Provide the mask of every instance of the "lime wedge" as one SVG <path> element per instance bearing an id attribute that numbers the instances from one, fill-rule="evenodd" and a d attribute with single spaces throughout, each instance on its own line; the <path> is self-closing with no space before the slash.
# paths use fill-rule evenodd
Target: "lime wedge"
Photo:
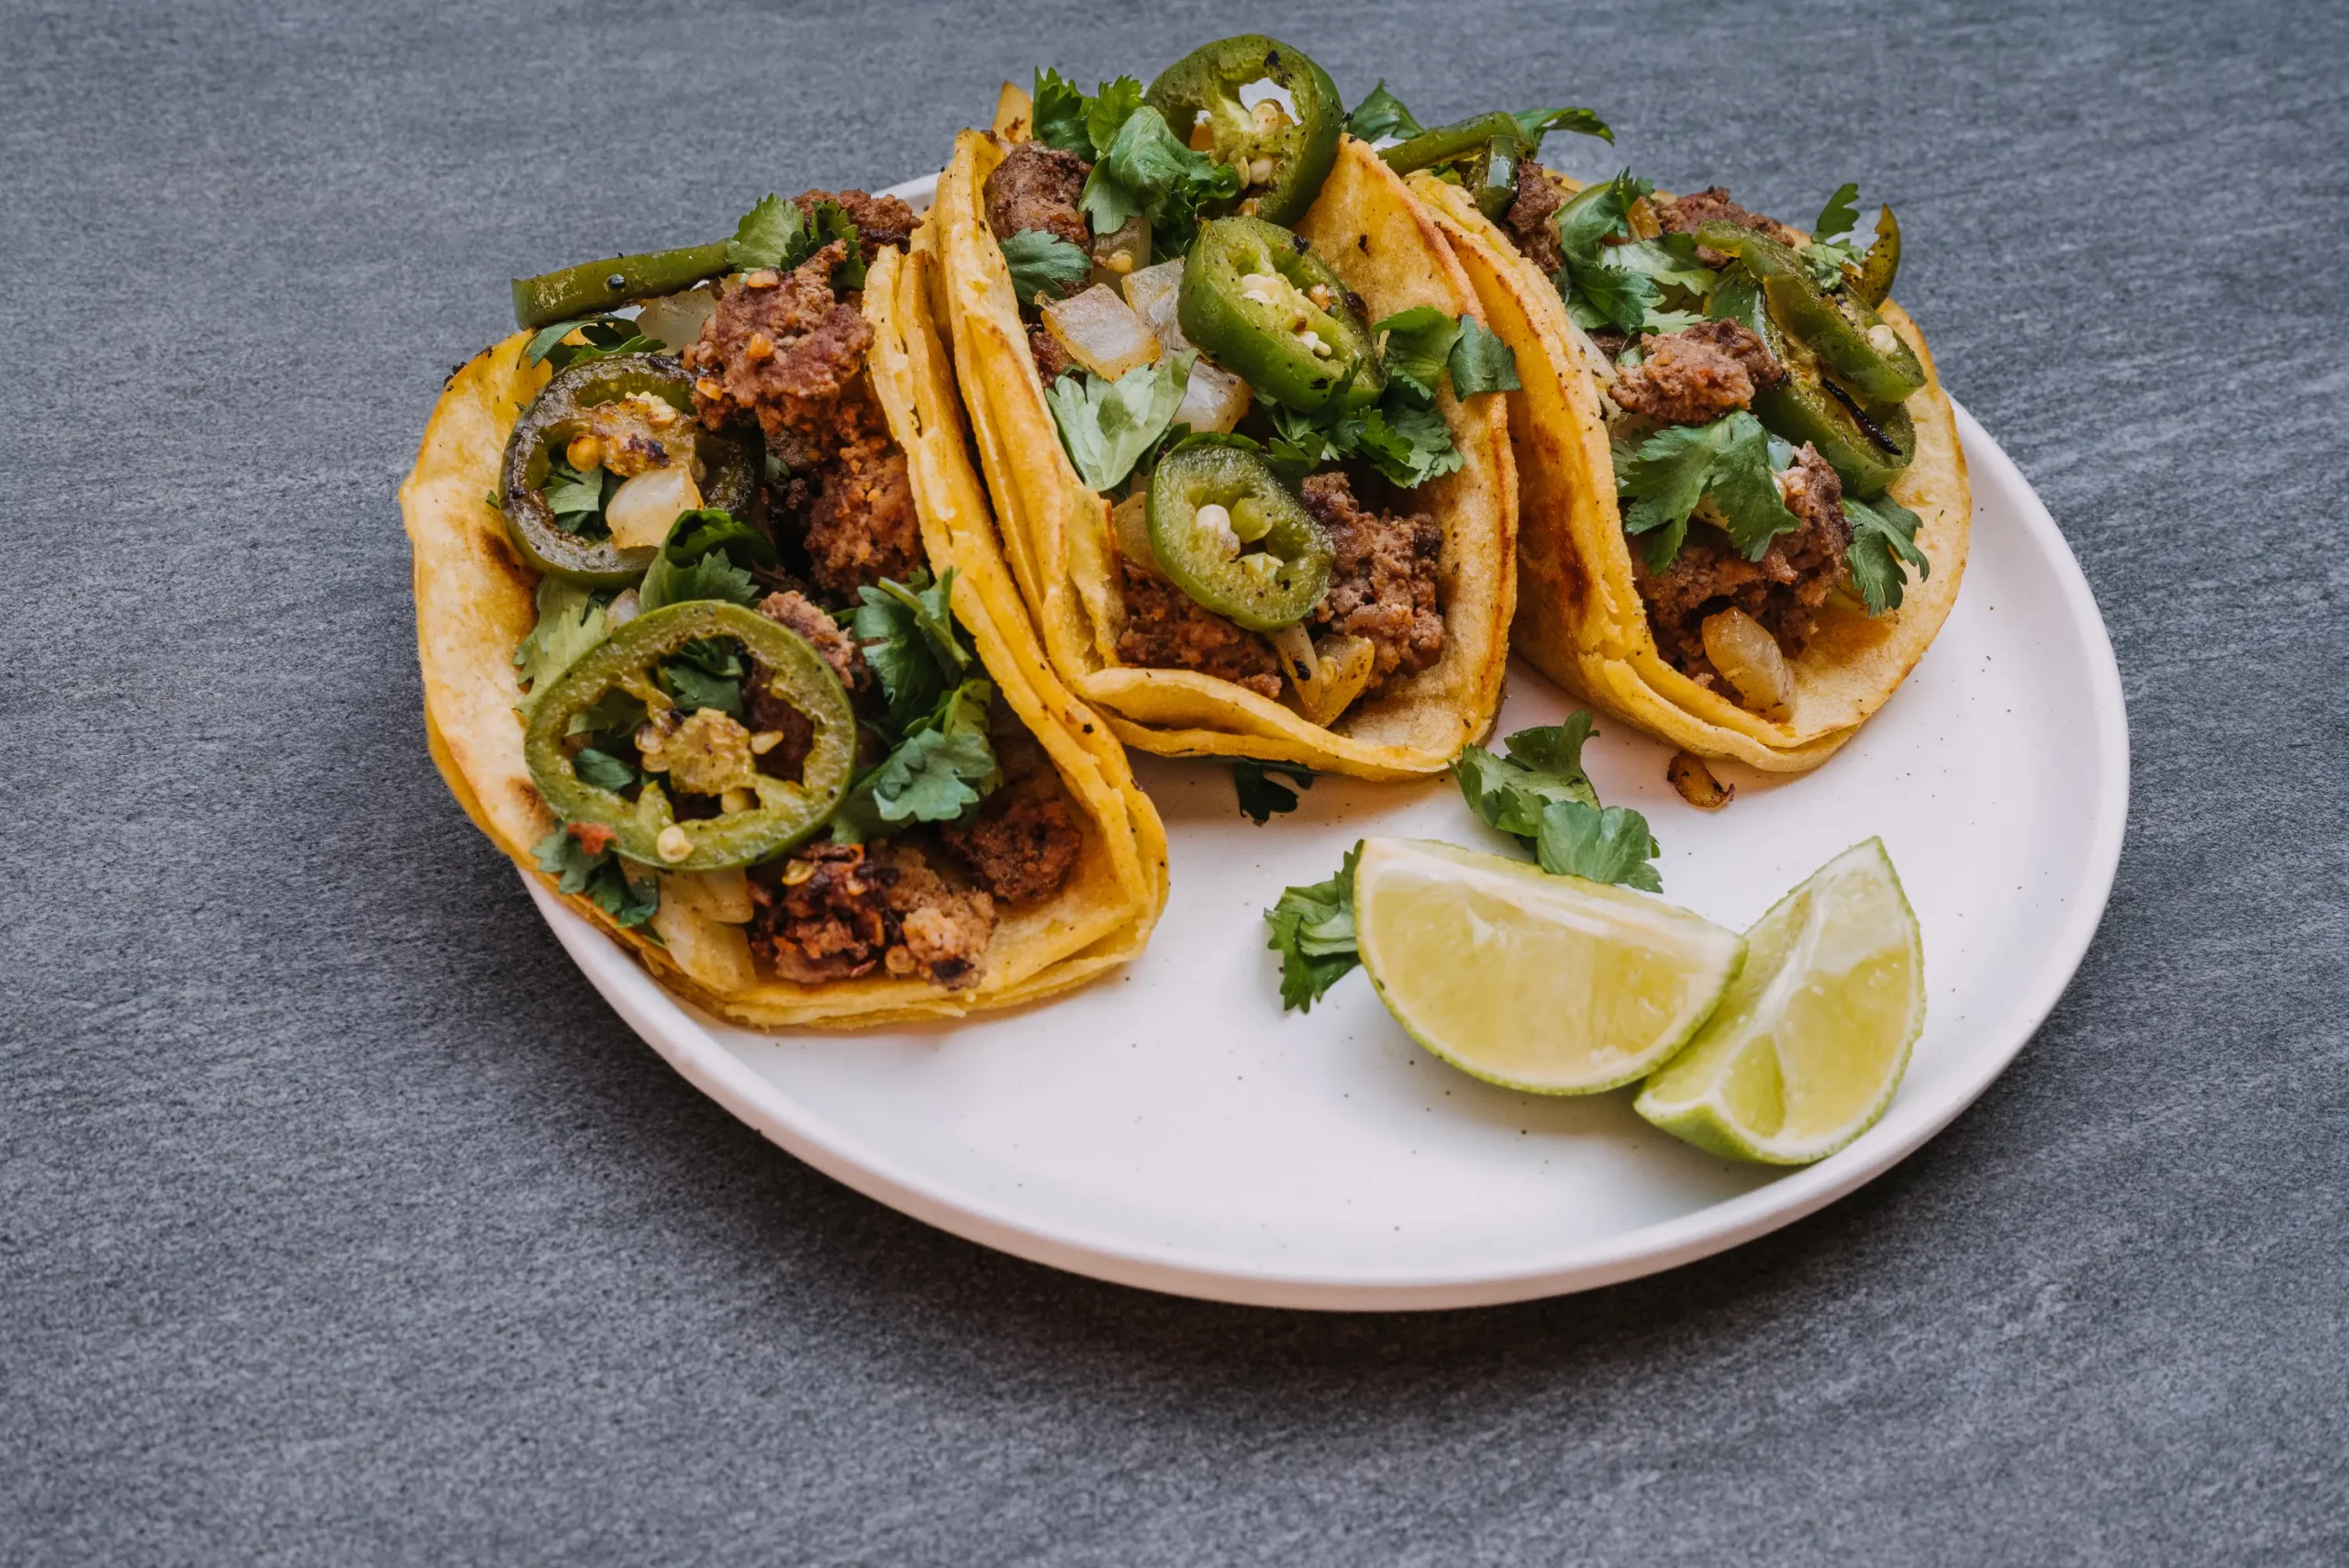
<path id="1" fill-rule="evenodd" d="M 1782 900 L 1747 933 L 1747 962 L 1717 1011 L 1687 1050 L 1649 1081 L 1634 1103 L 1637 1112 L 1654 1125 L 1701 1148 L 1733 1158 L 1784 1164 L 1813 1162 L 1845 1146 L 1880 1118 L 1894 1095 L 1926 1015 L 1921 948 L 1916 921 L 1880 840 L 1870 840 L 1840 854 Z"/>
<path id="2" fill-rule="evenodd" d="M 1711 1014 L 1741 963 L 1744 944 L 1735 933 L 1644 894 L 1542 872 L 1522 862 L 1430 841 L 1374 839 L 1365 841 L 1354 876 L 1355 916 L 1360 959 L 1382 998 L 1401 1026 L 1426 1049 L 1476 1077 L 1537 1094 L 1585 1094 L 1616 1087 L 1643 1076 L 1674 1054 Z"/>

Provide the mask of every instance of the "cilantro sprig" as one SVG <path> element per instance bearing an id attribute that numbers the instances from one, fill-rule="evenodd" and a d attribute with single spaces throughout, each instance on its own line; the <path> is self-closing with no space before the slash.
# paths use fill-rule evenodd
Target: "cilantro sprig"
<path id="1" fill-rule="evenodd" d="M 1005 782 L 988 734 L 988 711 L 996 691 L 953 623 L 951 604 L 953 570 L 934 583 L 922 572 L 907 583 L 886 582 L 860 590 L 860 603 L 850 615 L 850 625 L 883 689 L 883 712 L 867 725 L 889 749 L 880 762 L 859 772 L 832 822 L 832 837 L 841 842 L 871 841 L 919 822 L 952 822 L 965 816 Z"/>
<path id="2" fill-rule="evenodd" d="M 858 229 L 842 208 L 833 202 L 818 203 L 812 214 L 770 193 L 739 220 L 736 233 L 728 244 L 728 267 L 738 272 L 767 268 L 786 272 L 803 264 L 820 249 L 836 239 L 846 243 L 847 258 L 833 269 L 830 281 L 838 290 L 862 289 L 866 274 Z"/>
<path id="3" fill-rule="evenodd" d="M 1918 515 L 1887 496 L 1865 502 L 1847 495 L 1842 505 L 1853 528 L 1847 561 L 1854 583 L 1870 616 L 1880 616 L 1901 606 L 1907 580 L 1901 563 L 1915 568 L 1920 581 L 1930 576 L 1932 562 L 1913 541 L 1921 521 Z"/>
<path id="4" fill-rule="evenodd" d="M 1582 749 L 1595 732 L 1590 714 L 1579 710 L 1562 724 L 1517 731 L 1505 740 L 1506 757 L 1475 746 L 1464 748 L 1450 769 L 1471 809 L 1489 826 L 1528 843 L 1544 872 L 1660 893 L 1661 878 L 1652 861 L 1661 851 L 1642 815 L 1623 806 L 1603 807 L 1581 762 Z"/>
<path id="5" fill-rule="evenodd" d="M 624 929 L 641 926 L 658 911 L 661 895 L 657 875 L 622 861 L 607 843 L 591 851 L 573 829 L 560 827 L 535 843 L 531 851 L 542 873 L 558 878 L 558 891 L 571 896 L 584 894 Z"/>
<path id="6" fill-rule="evenodd" d="M 1586 330 L 1611 329 L 1627 333 L 1677 331 L 1702 318 L 1692 310 L 1672 307 L 1665 303 L 1677 292 L 1690 304 L 1713 285 L 1714 274 L 1699 263 L 1691 236 L 1663 236 L 1652 240 L 1638 240 L 1630 224 L 1633 206 L 1653 190 L 1652 183 L 1624 170 L 1611 181 L 1587 187 L 1560 209 L 1553 221 L 1564 262 L 1553 278 L 1574 320 Z"/>
<path id="7" fill-rule="evenodd" d="M 1337 873 L 1319 884 L 1286 887 L 1277 902 L 1264 917 L 1270 929 L 1267 947 L 1280 955 L 1282 965 L 1281 995 L 1284 1008 L 1306 1011 L 1359 963 L 1354 920 L 1353 884 L 1362 845 L 1359 841 L 1346 853 Z"/>
<path id="8" fill-rule="evenodd" d="M 1087 371 L 1074 371 L 1058 377 L 1045 393 L 1064 448 L 1083 482 L 1097 492 L 1108 492 L 1130 474 L 1150 448 L 1167 431 L 1183 399 L 1195 356 L 1172 353 L 1110 381 Z"/>
<path id="9" fill-rule="evenodd" d="M 1079 291 L 1090 274 L 1092 261 L 1083 249 L 1057 236 L 1042 230 L 1030 229 L 1019 232 L 1002 240 L 999 247 L 1008 268 L 1016 298 L 1024 306 L 1040 304 L 1046 296 L 1061 299 Z"/>
<path id="10" fill-rule="evenodd" d="M 1095 234 L 1111 233 L 1135 216 L 1148 219 L 1160 257 L 1178 255 L 1186 249 L 1204 206 L 1238 196 L 1244 183 L 1239 172 L 1189 148 L 1157 110 L 1143 104 L 1143 85 L 1135 78 L 1123 75 L 1085 95 L 1054 70 L 1039 70 L 1031 96 L 1035 139 L 1089 160 L 1093 165 L 1078 199 Z"/>
<path id="11" fill-rule="evenodd" d="M 1230 764 L 1240 812 L 1261 827 L 1273 816 L 1294 812 L 1299 804 L 1298 790 L 1311 787 L 1315 775 L 1310 768 L 1288 762 L 1240 759 Z"/>
<path id="12" fill-rule="evenodd" d="M 557 373 L 576 363 L 616 355 L 659 351 L 664 345 L 637 332 L 635 322 L 610 315 L 574 318 L 551 324 L 535 334 L 525 350 L 525 362 L 532 365 L 547 361 Z M 564 341 L 575 330 L 586 340 L 577 344 Z"/>
<path id="13" fill-rule="evenodd" d="M 1799 528 L 1802 523 L 1787 506 L 1775 480 L 1768 433 L 1751 414 L 1741 409 L 1705 425 L 1671 427 L 1653 433 L 1635 448 L 1617 450 L 1615 464 L 1619 494 L 1633 502 L 1624 512 L 1623 526 L 1631 535 L 1653 534 L 1646 550 L 1649 571 L 1659 573 L 1671 564 L 1685 541 L 1688 519 L 1701 501 L 1709 496 L 1733 544 L 1751 560 L 1759 560 L 1775 536 Z"/>

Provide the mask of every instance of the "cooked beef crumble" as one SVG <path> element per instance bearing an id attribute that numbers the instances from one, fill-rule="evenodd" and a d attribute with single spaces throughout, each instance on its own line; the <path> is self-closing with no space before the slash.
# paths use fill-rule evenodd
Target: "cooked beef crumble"
<path id="1" fill-rule="evenodd" d="M 968 821 L 944 828 L 941 840 L 968 864 L 977 881 L 1000 900 L 1018 901 L 1052 895 L 1068 881 L 1084 842 L 1066 795 L 1056 776 L 1046 772 L 1026 787 L 1002 790 Z"/>
<path id="2" fill-rule="evenodd" d="M 1041 230 L 1088 250 L 1092 235 L 1078 203 L 1090 166 L 1074 153 L 1030 141 L 1016 145 L 985 182 L 983 191 L 988 223 L 998 241 L 1026 230 Z"/>
<path id="3" fill-rule="evenodd" d="M 883 247 L 903 248 L 909 242 L 918 220 L 904 201 L 893 195 L 874 195 L 860 190 L 826 191 L 809 190 L 794 198 L 794 204 L 811 218 L 818 206 L 828 202 L 839 206 L 858 229 L 863 260 L 870 261 Z"/>
<path id="4" fill-rule="evenodd" d="M 1656 204 L 1656 214 L 1662 232 L 1693 234 L 1700 224 L 1710 221 L 1728 223 L 1774 239 L 1786 239 L 1786 229 L 1773 219 L 1749 211 L 1731 199 L 1725 187 L 1712 186 L 1701 191 Z M 1730 258 L 1701 245 L 1698 250 L 1698 258 L 1709 267 L 1721 267 Z"/>
<path id="5" fill-rule="evenodd" d="M 1626 411 L 1668 424 L 1704 424 L 1749 405 L 1755 393 L 1776 384 L 1785 375 L 1757 335 L 1739 322 L 1709 321 L 1671 335 L 1642 338 L 1643 362 L 1622 370 L 1609 390 L 1614 402 Z"/>
<path id="6" fill-rule="evenodd" d="M 1335 554 L 1330 588 L 1311 619 L 1337 635 L 1365 637 L 1375 646 L 1374 685 L 1400 670 L 1417 673 L 1441 659 L 1445 628 L 1438 602 L 1438 583 L 1442 545 L 1442 530 L 1429 514 L 1395 515 L 1368 509 L 1357 501 L 1347 475 L 1338 471 L 1308 477 L 1302 487 L 1302 501 L 1330 539 Z"/>
<path id="7" fill-rule="evenodd" d="M 1122 563 L 1127 623 L 1118 643 L 1119 657 L 1127 663 L 1142 667 L 1191 669 L 1239 684 L 1269 699 L 1278 699 L 1282 684 L 1277 658 L 1265 639 L 1204 607 L 1180 590 L 1127 563 Z"/>
<path id="8" fill-rule="evenodd" d="M 868 845 L 845 845 L 829 841 L 807 845 L 782 862 L 752 924 L 753 942 L 784 978 L 808 984 L 860 977 L 879 969 L 894 976 L 920 976 L 950 989 L 966 986 L 979 979 L 995 917 L 993 898 L 985 891 L 957 887 L 940 875 L 920 850 L 896 840 Z"/>
<path id="9" fill-rule="evenodd" d="M 1546 272 L 1554 272 L 1564 263 L 1553 220 L 1559 210 L 1573 197 L 1563 183 L 1535 161 L 1520 164 L 1518 192 L 1503 218 L 1503 225 L 1522 254 Z"/>

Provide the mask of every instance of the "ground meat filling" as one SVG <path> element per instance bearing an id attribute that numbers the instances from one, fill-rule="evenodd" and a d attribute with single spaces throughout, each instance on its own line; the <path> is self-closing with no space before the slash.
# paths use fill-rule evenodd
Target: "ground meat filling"
<path id="1" fill-rule="evenodd" d="M 908 244 L 918 220 L 905 202 L 893 195 L 873 195 L 859 190 L 829 191 L 810 190 L 794 198 L 794 204 L 812 219 L 818 206 L 828 203 L 839 206 L 858 229 L 863 259 L 869 262 L 884 246 L 902 249 Z"/>
<path id="2" fill-rule="evenodd" d="M 1705 424 L 1749 405 L 1755 393 L 1775 384 L 1786 375 L 1757 335 L 1739 322 L 1709 321 L 1675 334 L 1642 338 L 1643 362 L 1620 371 L 1609 394 L 1622 410 L 1666 424 Z"/>
<path id="3" fill-rule="evenodd" d="M 1812 446 L 1806 444 L 1780 484 L 1788 506 L 1805 526 L 1775 538 L 1760 561 L 1747 561 L 1720 528 L 1694 521 L 1679 553 L 1663 573 L 1650 574 L 1640 549 L 1631 550 L 1635 575 L 1660 650 L 1668 661 L 1703 685 L 1715 686 L 1720 679 L 1705 653 L 1700 628 L 1707 617 L 1732 606 L 1742 610 L 1769 630 L 1790 658 L 1798 655 L 1817 628 L 1816 613 L 1842 574 L 1851 539 L 1850 524 L 1842 508 L 1840 478 Z"/>
<path id="4" fill-rule="evenodd" d="M 1028 342 L 1041 379 L 1048 384 L 1074 367 L 1075 362 L 1057 339 L 1044 326 L 1038 324 L 1028 328 Z"/>
<path id="5" fill-rule="evenodd" d="M 905 582 L 927 563 L 906 460 L 885 429 L 845 445 L 833 462 L 819 472 L 819 487 L 809 511 L 805 542 L 817 585 L 842 595 L 885 579 Z"/>
<path id="6" fill-rule="evenodd" d="M 846 259 L 846 245 L 834 240 L 789 274 L 762 269 L 725 286 L 700 339 L 684 352 L 685 364 L 696 373 L 696 403 L 704 423 L 715 429 L 740 419 L 754 419 L 772 441 L 827 449 L 840 444 L 842 395 L 858 382 L 874 333 L 855 305 L 834 295 L 830 270 Z"/>
<path id="7" fill-rule="evenodd" d="M 1118 654 L 1124 663 L 1142 667 L 1194 670 L 1242 686 L 1269 699 L 1277 700 L 1282 687 L 1278 659 L 1264 638 L 1200 606 L 1181 590 L 1122 562 L 1127 624 L 1119 639 Z"/>
<path id="8" fill-rule="evenodd" d="M 1555 273 L 1564 264 L 1564 258 L 1559 245 L 1553 220 L 1558 211 L 1571 199 L 1572 194 L 1563 183 L 1538 163 L 1529 161 L 1520 165 L 1518 191 L 1502 221 L 1520 253 L 1546 272 Z"/>
<path id="9" fill-rule="evenodd" d="M 985 891 L 955 887 L 932 868 L 922 851 L 892 840 L 871 845 L 846 845 L 827 841 L 807 846 L 784 862 L 774 885 L 759 884 L 763 897 L 752 928 L 752 942 L 785 980 L 812 984 L 862 977 L 878 969 L 893 976 L 918 976 L 945 988 L 963 988 L 979 979 L 995 920 L 994 900 Z"/>
<path id="10" fill-rule="evenodd" d="M 1089 249 L 1091 233 L 1078 203 L 1090 167 L 1074 153 L 1032 141 L 1017 144 L 985 181 L 983 190 L 988 224 L 999 241 L 1027 230 L 1041 230 L 1077 246 Z"/>
<path id="11" fill-rule="evenodd" d="M 998 899 L 1017 901 L 1050 896 L 1065 885 L 1084 844 L 1073 810 L 1056 778 L 1046 778 L 1047 787 L 1000 791 L 973 819 L 942 829 L 941 840 L 969 866 L 976 880 Z"/>
<path id="12" fill-rule="evenodd" d="M 1731 199 L 1726 188 L 1714 186 L 1655 205 L 1656 216 L 1663 233 L 1694 234 L 1700 223 L 1723 222 L 1781 240 L 1787 238 L 1782 226 L 1766 217 L 1751 212 Z M 1698 250 L 1698 259 L 1709 267 L 1720 267 L 1730 260 L 1726 255 L 1701 245 Z"/>
<path id="13" fill-rule="evenodd" d="M 1433 665 L 1442 656 L 1445 631 L 1437 596 L 1443 533 L 1431 517 L 1420 512 L 1399 517 L 1369 509 L 1360 505 L 1344 473 L 1331 472 L 1310 476 L 1302 484 L 1302 501 L 1330 538 L 1335 555 L 1330 589 L 1311 618 L 1338 635 L 1366 637 L 1375 648 L 1374 684 L 1398 672 L 1418 673 Z"/>
<path id="14" fill-rule="evenodd" d="M 772 593 L 756 606 L 759 614 L 794 631 L 807 640 L 832 669 L 852 699 L 872 684 L 872 676 L 857 641 L 829 613 L 797 592 Z"/>

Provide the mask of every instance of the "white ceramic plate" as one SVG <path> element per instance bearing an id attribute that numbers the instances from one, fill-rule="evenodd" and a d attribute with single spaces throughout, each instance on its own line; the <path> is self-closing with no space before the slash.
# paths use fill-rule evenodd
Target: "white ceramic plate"
<path id="1" fill-rule="evenodd" d="M 1571 1100 L 1519 1095 L 1463 1076 L 1414 1047 L 1355 973 L 1308 1016 L 1283 1016 L 1261 913 L 1287 884 L 1321 881 L 1364 834 L 1409 835 L 1503 850 L 1445 780 L 1404 786 L 1319 780 L 1294 813 L 1259 828 L 1239 816 L 1228 769 L 1136 756 L 1136 769 L 1170 829 L 1173 895 L 1147 953 L 1125 972 L 1057 1003 L 951 1025 L 880 1034 L 765 1036 L 726 1026 L 670 996 L 595 928 L 524 879 L 565 950 L 622 1017 L 694 1084 L 783 1148 L 861 1192 L 956 1234 L 1031 1260 L 1133 1285 L 1240 1303 L 1330 1309 L 1439 1308 L 1534 1298 L 1635 1278 L 1720 1251 L 1809 1214 L 1886 1170 L 1954 1119 L 2009 1064 L 2052 1007 L 2083 956 L 2109 896 L 2126 819 L 2128 744 L 2118 667 L 2086 581 L 2047 512 L 1998 445 L 1960 408 L 1976 506 L 1967 579 L 1945 629 L 1895 699 L 1828 765 L 1790 782 L 1725 766 L 1739 798 L 1717 816 L 1688 808 L 1663 779 L 1668 749 L 1606 722 L 1586 758 L 1604 801 L 1637 806 L 1656 831 L 1667 898 L 1741 929 L 1838 850 L 1882 836 L 1923 928 L 1930 1018 L 1894 1105 L 1871 1131 L 1821 1164 L 1790 1173 L 1720 1162 L 1655 1131 L 1631 1112 L 1631 1091 Z M 1516 665 L 1495 735 L 1559 720 L 1575 706 L 1523 664 Z M 929 177 L 893 189 L 920 211 L 935 189 Z"/>
<path id="2" fill-rule="evenodd" d="M 1815 773 L 1784 783 L 1731 767 L 1739 798 L 1717 816 L 1688 808 L 1663 780 L 1667 749 L 1604 722 L 1586 756 L 1602 798 L 1645 812 L 1661 843 L 1667 897 L 1741 929 L 1837 850 L 1882 835 L 1922 924 L 1930 1018 L 1898 1098 L 1877 1127 L 1820 1165 L 1783 1173 L 1715 1160 L 1655 1131 L 1631 1114 L 1629 1092 L 1559 1100 L 1497 1090 L 1453 1071 L 1414 1047 L 1354 974 L 1308 1017 L 1282 1016 L 1260 912 L 1286 884 L 1320 880 L 1364 833 L 1416 835 L 1500 849 L 1446 782 L 1391 786 L 1319 780 L 1295 814 L 1257 828 L 1237 814 L 1229 772 L 1214 764 L 1135 760 L 1171 831 L 1173 897 L 1148 952 L 1126 971 L 1062 1002 L 947 1026 L 875 1035 L 766 1037 L 722 1025 L 669 995 L 595 929 L 529 883 L 549 924 L 598 991 L 688 1080 L 783 1148 L 866 1195 L 961 1236 L 1036 1261 L 1125 1284 L 1240 1303 L 1351 1310 L 1464 1307 L 1571 1292 L 1658 1271 L 1725 1249 L 1810 1213 L 1886 1170 L 1952 1120 L 2013 1060 L 2074 973 L 2105 906 L 2122 840 L 2127 788 L 2126 724 L 2114 656 L 2087 584 L 2051 517 L 1997 445 L 1960 410 L 1976 503 L 1969 574 L 1946 628 L 1902 690 L 1843 751 Z M 1497 733 L 1558 720 L 1575 706 L 1528 668 L 1515 668 Z"/>

